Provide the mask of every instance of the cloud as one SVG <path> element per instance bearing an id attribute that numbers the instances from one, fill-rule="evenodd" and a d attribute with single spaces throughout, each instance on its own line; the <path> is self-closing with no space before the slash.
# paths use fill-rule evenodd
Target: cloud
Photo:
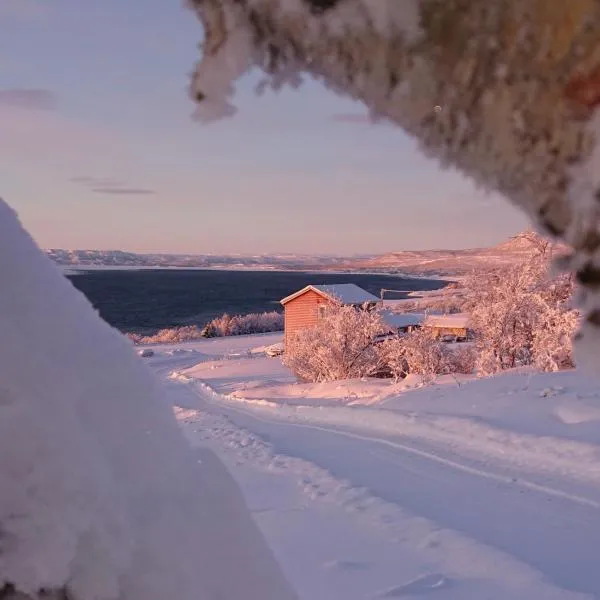
<path id="1" fill-rule="evenodd" d="M 151 195 L 155 194 L 155 191 L 147 188 L 123 187 L 102 187 L 98 188 L 92 188 L 92 192 L 101 194 L 124 195 Z"/>
<path id="2" fill-rule="evenodd" d="M 13 89 L 0 89 L 0 106 L 7 106 L 30 110 L 54 110 L 56 107 L 56 98 L 54 93 L 48 90 L 39 89 L 15 88 Z"/>
<path id="3" fill-rule="evenodd" d="M 156 192 L 150 188 L 140 187 L 136 187 L 128 185 L 120 180 L 105 178 L 101 178 L 85 175 L 81 176 L 75 176 L 70 178 L 70 182 L 87 187 L 91 192 L 99 194 L 116 195 L 152 195 Z"/>

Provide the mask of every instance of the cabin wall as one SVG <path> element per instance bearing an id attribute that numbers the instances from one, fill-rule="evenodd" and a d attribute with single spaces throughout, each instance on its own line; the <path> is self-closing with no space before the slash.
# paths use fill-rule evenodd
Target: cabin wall
<path id="1" fill-rule="evenodd" d="M 294 333 L 300 330 L 313 326 L 317 323 L 319 317 L 318 312 L 318 305 L 329 305 L 329 301 L 314 291 L 310 290 L 305 293 L 286 303 L 284 307 L 284 338 L 286 347 Z"/>
<path id="2" fill-rule="evenodd" d="M 428 327 L 434 333 L 435 337 L 454 336 L 460 338 L 466 338 L 468 335 L 468 330 L 465 328 L 439 327 Z"/>

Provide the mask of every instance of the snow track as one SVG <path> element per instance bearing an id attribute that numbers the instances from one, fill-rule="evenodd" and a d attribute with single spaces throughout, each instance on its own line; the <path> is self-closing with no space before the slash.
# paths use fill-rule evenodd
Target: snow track
<path id="1" fill-rule="evenodd" d="M 349 482 L 352 487 L 367 489 L 375 496 L 425 518 L 442 527 L 456 531 L 486 546 L 496 548 L 543 573 L 545 578 L 562 588 L 600 595 L 600 574 L 596 568 L 595 548 L 600 538 L 600 517 L 598 501 L 523 479 L 519 472 L 502 477 L 493 471 L 476 468 L 412 446 L 329 428 L 279 423 L 228 407 L 222 411 L 236 425 L 248 429 L 271 443 L 277 452 L 302 459 L 329 471 L 333 476 Z"/>
<path id="2" fill-rule="evenodd" d="M 194 357 L 182 353 L 149 361 L 166 383 L 190 443 L 210 446 L 227 463 L 252 503 L 253 492 L 261 498 L 253 513 L 302 599 L 346 600 L 434 594 L 445 600 L 497 599 L 600 598 L 600 578 L 595 559 L 600 533 L 600 505 L 599 448 L 593 422 L 566 429 L 561 419 L 547 419 L 563 410 L 590 412 L 598 392 L 570 375 L 533 382 L 530 377 L 502 379 L 493 384 L 497 395 L 486 399 L 486 382 L 409 392 L 388 409 L 370 406 L 296 405 L 220 394 L 211 387 L 227 390 L 257 376 L 244 361 L 229 360 L 215 365 L 213 351 L 225 356 L 227 341 L 200 348 L 196 359 L 209 361 L 186 372 Z M 359 544 L 370 550 L 360 558 L 342 555 L 319 565 L 337 582 L 335 589 L 319 588 L 323 571 L 314 572 L 317 548 L 346 547 L 359 525 L 385 541 Z M 398 580 L 382 575 L 375 583 L 358 563 L 381 563 L 384 543 L 402 565 L 388 569 L 387 576 L 398 571 Z M 307 499 L 278 509 L 270 501 L 272 481 L 287 482 Z M 527 399 L 528 420 L 508 410 Z M 316 506 L 327 506 L 328 516 L 318 526 L 314 511 Z M 329 531 L 329 520 L 345 519 L 342 534 Z M 351 572 L 354 583 L 346 588 L 341 585 Z M 299 557 L 297 546 L 314 548 Z M 407 564 L 419 565 L 400 576 Z M 273 378 L 274 361 L 265 378 Z M 202 380 L 203 372 L 213 379 Z M 270 477 L 268 485 L 258 482 Z"/>
<path id="3" fill-rule="evenodd" d="M 328 500 L 383 529 L 398 542 L 414 544 L 416 552 L 424 552 L 428 560 L 437 561 L 438 571 L 460 577 L 496 577 L 495 572 L 502 569 L 512 577 L 540 578 L 545 592 L 528 590 L 528 598 L 546 597 L 565 592 L 600 598 L 600 573 L 596 567 L 595 549 L 600 538 L 600 491 L 596 445 L 489 428 L 460 418 L 417 419 L 412 415 L 373 409 L 290 407 L 257 401 L 234 400 L 214 392 L 207 384 L 182 377 L 177 403 L 189 409 L 199 410 L 203 424 L 215 418 L 207 436 L 247 460 L 297 477 L 301 486 L 312 497 Z M 513 589 L 506 597 L 518 597 Z"/>

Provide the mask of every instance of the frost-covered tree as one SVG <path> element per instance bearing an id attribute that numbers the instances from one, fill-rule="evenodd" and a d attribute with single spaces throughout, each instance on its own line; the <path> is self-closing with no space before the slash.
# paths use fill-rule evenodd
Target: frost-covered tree
<path id="1" fill-rule="evenodd" d="M 548 264 L 543 256 L 537 256 L 532 259 L 516 266 L 501 268 L 474 275 L 465 283 L 471 294 L 465 304 L 465 309 L 471 313 L 478 351 L 477 370 L 483 374 L 491 374 L 502 370 L 528 365 L 536 365 L 545 370 L 552 370 L 573 364 L 570 337 L 577 323 L 577 315 L 572 310 L 569 303 L 573 285 L 571 278 L 564 276 L 551 281 L 547 275 Z"/>
<path id="2" fill-rule="evenodd" d="M 574 366 L 572 346 L 572 336 L 577 327 L 579 318 L 576 311 L 568 310 L 558 310 L 550 308 L 540 319 L 540 325 L 534 333 L 532 352 L 535 365 L 543 371 L 556 371 Z"/>
<path id="3" fill-rule="evenodd" d="M 378 312 L 335 304 L 330 304 L 316 325 L 297 332 L 287 344 L 283 362 L 303 381 L 320 382 L 366 377 L 376 374 L 382 365 L 381 356 L 376 343 L 377 337 L 385 330 Z"/>

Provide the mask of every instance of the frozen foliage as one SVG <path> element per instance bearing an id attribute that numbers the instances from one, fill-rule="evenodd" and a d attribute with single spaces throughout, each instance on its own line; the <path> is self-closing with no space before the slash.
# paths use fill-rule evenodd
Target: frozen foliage
<path id="1" fill-rule="evenodd" d="M 225 314 L 207 324 L 202 333 L 203 337 L 217 337 L 282 331 L 284 327 L 284 318 L 282 314 L 275 311 L 260 313 L 253 313 L 241 316 L 242 315 L 231 316 Z"/>
<path id="2" fill-rule="evenodd" d="M 477 349 L 472 343 L 464 343 L 447 346 L 446 360 L 448 373 L 457 374 L 469 375 L 474 373 L 477 365 Z"/>
<path id="3" fill-rule="evenodd" d="M 388 118 L 417 139 L 425 152 L 445 165 L 457 167 L 485 188 L 497 190 L 528 213 L 542 230 L 565 241 L 575 250 L 571 258 L 562 262 L 565 268 L 577 271 L 584 291 L 579 301 L 586 315 L 580 344 L 596 355 L 600 344 L 600 214 L 597 198 L 600 188 L 600 62 L 595 24 L 600 18 L 600 4 L 591 0 L 570 3 L 517 0 L 483 3 L 477 0 L 218 0 L 187 0 L 205 25 L 204 57 L 193 78 L 192 95 L 211 106 L 216 98 L 229 107 L 232 80 L 256 65 L 274 82 L 282 79 L 296 82 L 304 72 L 322 80 L 329 88 L 364 102 L 374 117 Z"/>
<path id="4" fill-rule="evenodd" d="M 125 338 L 102 322 L 83 295 L 77 291 L 22 230 L 10 208 L 0 203 L 0 397 L 0 595 L 11 595 L 10 588 L 34 596 L 63 595 L 80 600 L 201 600 L 261 598 L 293 599 L 292 595 L 254 526 L 233 483 L 220 471 L 217 481 L 200 468 L 177 427 L 161 391 Z M 227 496 L 221 497 L 216 490 L 227 488 Z"/>
<path id="5" fill-rule="evenodd" d="M 331 304 L 326 308 L 323 316 L 315 326 L 297 332 L 287 343 L 283 361 L 302 381 L 321 382 L 366 377 L 376 374 L 381 366 L 381 358 L 375 340 L 384 330 L 379 314 L 375 312 L 343 305 Z"/>
<path id="6" fill-rule="evenodd" d="M 201 339 L 204 337 L 201 329 L 194 325 L 163 329 L 152 335 L 146 336 L 134 333 L 126 333 L 127 337 L 132 340 L 135 344 L 168 344 L 179 343 Z"/>
<path id="7" fill-rule="evenodd" d="M 316 326 L 297 332 L 287 344 L 283 361 L 301 380 L 311 382 L 323 382 L 377 376 L 392 377 L 397 380 L 411 374 L 423 375 L 424 380 L 432 380 L 436 375 L 446 373 L 472 373 L 474 365 L 474 349 L 470 346 L 454 348 L 438 340 L 432 330 L 426 328 L 420 329 L 385 340 L 381 335 L 386 329 L 379 312 L 359 309 L 349 306 L 330 305 Z"/>
<path id="8" fill-rule="evenodd" d="M 572 279 L 566 275 L 552 281 L 547 278 L 547 262 L 539 257 L 521 265 L 500 269 L 472 277 L 466 285 L 473 293 L 467 304 L 472 316 L 472 324 L 476 333 L 478 352 L 478 369 L 483 374 L 491 374 L 502 370 L 528 365 L 535 365 L 544 370 L 553 370 L 573 366 L 571 338 L 578 321 L 578 316 L 570 307 L 569 302 L 572 291 Z"/>
<path id="9" fill-rule="evenodd" d="M 427 329 L 418 329 L 383 343 L 380 348 L 381 359 L 391 374 L 396 380 L 411 374 L 423 375 L 426 380 L 432 380 L 436 375 L 448 372 L 449 368 L 448 351 L 441 342 L 437 340 L 432 332 Z"/>
<path id="10" fill-rule="evenodd" d="M 226 314 L 214 319 L 201 329 L 194 325 L 163 329 L 152 335 L 146 336 L 130 333 L 126 335 L 136 344 L 166 344 L 186 342 L 208 337 L 219 337 L 283 331 L 283 315 L 275 311 L 260 313 L 252 313 L 245 315 L 230 316 Z"/>

